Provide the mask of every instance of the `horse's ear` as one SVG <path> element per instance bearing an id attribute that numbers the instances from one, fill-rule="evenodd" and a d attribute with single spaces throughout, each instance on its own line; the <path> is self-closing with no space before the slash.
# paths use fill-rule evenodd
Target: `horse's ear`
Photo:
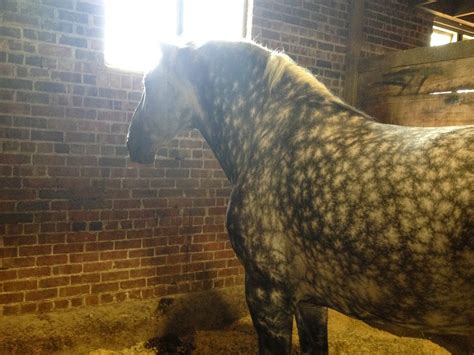
<path id="1" fill-rule="evenodd" d="M 190 79 L 198 75 L 198 74 L 202 69 L 203 64 L 201 54 L 200 56 L 199 50 L 196 46 L 188 44 L 184 47 L 181 47 L 178 52 L 176 59 L 176 70 L 179 75 L 183 75 Z"/>
<path id="2" fill-rule="evenodd" d="M 162 55 L 162 61 L 169 63 L 171 63 L 175 62 L 180 48 L 178 46 L 171 44 L 162 42 L 161 44 L 160 42 L 160 48 Z"/>

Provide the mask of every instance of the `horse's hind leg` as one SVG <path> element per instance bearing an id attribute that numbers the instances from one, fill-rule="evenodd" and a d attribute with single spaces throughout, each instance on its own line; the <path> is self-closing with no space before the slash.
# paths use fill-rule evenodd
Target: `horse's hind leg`
<path id="1" fill-rule="evenodd" d="M 283 354 L 290 354 L 291 348 L 291 339 L 293 315 L 293 309 L 288 301 L 287 296 L 283 291 L 266 282 L 246 275 L 246 298 L 254 326 L 257 332 L 259 345 L 259 355 L 266 354 L 272 355 Z"/>
<path id="2" fill-rule="evenodd" d="M 305 302 L 299 302 L 296 307 L 296 320 L 297 324 L 301 350 L 301 354 L 322 354 L 320 355 L 328 354 L 328 334 L 327 329 L 328 311 L 326 307 L 316 306 L 313 304 Z"/>
<path id="3" fill-rule="evenodd" d="M 453 355 L 474 355 L 474 333 L 470 336 L 448 335 L 443 335 L 431 334 L 427 336 L 431 341 L 445 348 Z"/>

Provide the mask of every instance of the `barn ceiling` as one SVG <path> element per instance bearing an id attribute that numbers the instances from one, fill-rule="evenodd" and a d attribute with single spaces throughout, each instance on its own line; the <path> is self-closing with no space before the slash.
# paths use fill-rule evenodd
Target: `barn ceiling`
<path id="1" fill-rule="evenodd" d="M 445 19 L 449 21 L 453 21 L 463 26 L 471 27 L 469 28 L 474 31 L 474 0 L 420 0 L 418 2 L 418 6 L 442 19 Z"/>

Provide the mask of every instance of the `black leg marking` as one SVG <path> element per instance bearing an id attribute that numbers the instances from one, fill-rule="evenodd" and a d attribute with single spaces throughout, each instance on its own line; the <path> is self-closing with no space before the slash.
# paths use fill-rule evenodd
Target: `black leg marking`
<path id="1" fill-rule="evenodd" d="M 328 335 L 327 331 L 328 311 L 326 307 L 316 306 L 310 303 L 303 302 L 299 302 L 296 307 L 296 319 L 300 341 L 301 351 L 302 354 L 309 354 L 328 355 Z"/>
<path id="2" fill-rule="evenodd" d="M 293 316 L 293 310 L 286 298 L 285 291 L 274 287 L 270 284 L 257 281 L 246 275 L 246 298 L 254 326 L 257 332 L 259 345 L 259 354 L 277 355 L 280 354 L 290 354 L 291 350 L 291 340 Z"/>

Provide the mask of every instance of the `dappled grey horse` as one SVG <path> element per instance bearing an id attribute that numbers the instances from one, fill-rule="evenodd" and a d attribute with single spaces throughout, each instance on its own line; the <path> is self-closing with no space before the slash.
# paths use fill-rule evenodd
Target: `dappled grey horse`
<path id="1" fill-rule="evenodd" d="M 156 149 L 166 143 L 182 130 L 197 128 L 208 143 L 233 186 L 227 217 L 227 226 L 231 242 L 246 271 L 246 298 L 258 336 L 260 354 L 286 354 L 290 352 L 292 321 L 296 317 L 302 352 L 308 354 L 327 354 L 327 307 L 394 333 L 428 338 L 459 354 L 471 351 L 474 331 L 473 150 L 474 127 L 412 128 L 378 123 L 336 98 L 306 70 L 296 65 L 286 56 L 247 42 L 210 42 L 198 48 L 164 46 L 161 64 L 146 75 L 143 96 L 131 122 L 127 143 L 132 162 L 153 163 Z"/>

